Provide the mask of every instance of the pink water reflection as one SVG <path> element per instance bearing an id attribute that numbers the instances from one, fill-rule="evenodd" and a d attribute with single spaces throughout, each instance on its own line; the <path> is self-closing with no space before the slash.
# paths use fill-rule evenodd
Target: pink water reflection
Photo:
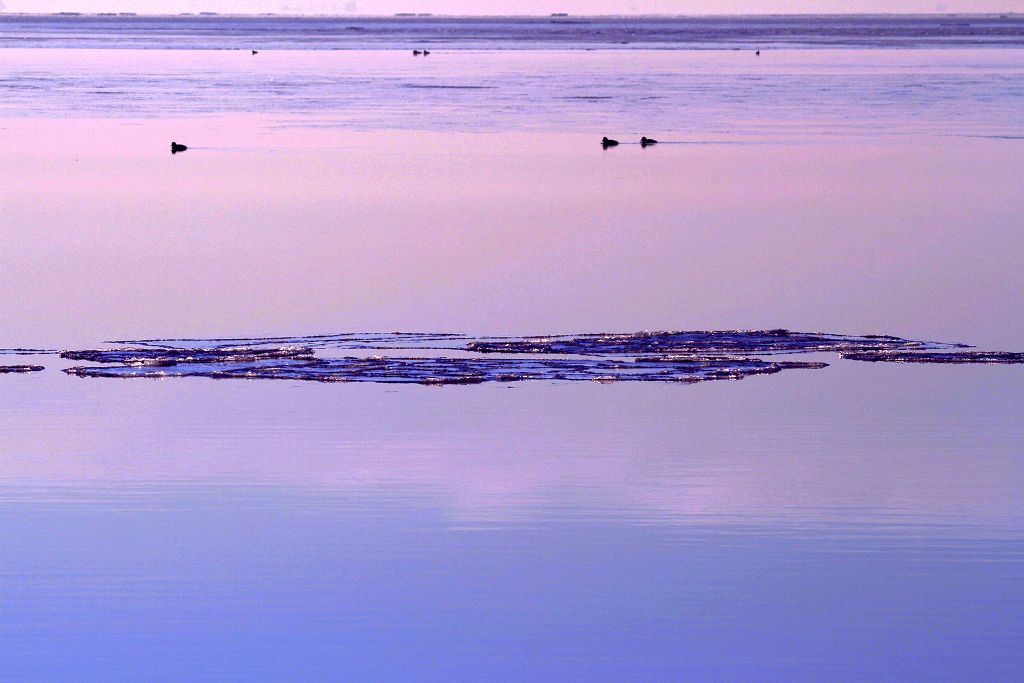
<path id="1" fill-rule="evenodd" d="M 956 139 L 896 144 L 665 144 L 647 150 L 627 145 L 604 152 L 589 136 L 531 133 L 483 134 L 371 132 L 275 127 L 260 116 L 235 115 L 178 121 L 4 120 L 6 152 L 0 163 L 4 192 L 0 315 L 6 345 L 74 345 L 108 338 L 286 334 L 365 329 L 441 330 L 518 333 L 675 328 L 778 327 L 956 340 L 1009 349 L 1024 335 L 1019 264 L 1022 165 L 1019 142 Z M 167 152 L 171 138 L 191 145 L 189 152 L 173 157 Z"/>
<path id="2" fill-rule="evenodd" d="M 537 384 L 437 388 L 188 379 L 146 380 L 80 379 L 55 373 L 5 379 L 5 388 L 20 397 L 1 406 L 7 416 L 0 483 L 54 488 L 111 487 L 113 491 L 173 482 L 252 483 L 290 489 L 383 497 L 427 497 L 454 520 L 470 522 L 527 520 L 561 513 L 678 524 L 792 520 L 803 523 L 870 522 L 939 524 L 953 518 L 989 529 L 1015 525 L 1021 511 L 1016 491 L 1024 474 L 1017 456 L 1022 432 L 1012 416 L 1020 397 L 1019 369 L 999 367 L 899 367 L 839 361 L 829 369 L 694 386 Z"/>

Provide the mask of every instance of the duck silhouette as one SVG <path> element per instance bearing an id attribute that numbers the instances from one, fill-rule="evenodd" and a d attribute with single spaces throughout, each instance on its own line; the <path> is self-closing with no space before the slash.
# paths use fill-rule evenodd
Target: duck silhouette
<path id="1" fill-rule="evenodd" d="M 252 50 L 251 51 L 252 55 L 254 55 L 258 54 L 258 51 L 254 49 Z"/>
<path id="2" fill-rule="evenodd" d="M 609 147 L 615 146 L 620 143 L 616 140 L 610 139 L 606 137 L 603 137 L 601 143 L 603 148 L 607 149 Z"/>
<path id="3" fill-rule="evenodd" d="M 171 146 L 171 154 L 175 154 L 179 152 L 183 152 L 187 150 L 187 146 L 172 141 Z"/>
<path id="4" fill-rule="evenodd" d="M 654 139 L 648 138 L 645 136 L 641 138 L 640 143 L 642 147 L 647 147 L 645 146 L 653 145 L 658 143 L 658 141 Z"/>
<path id="5" fill-rule="evenodd" d="M 760 51 L 759 49 L 755 51 L 755 56 L 760 56 Z"/>
<path id="6" fill-rule="evenodd" d="M 414 57 L 415 56 L 419 56 L 423 53 L 420 50 L 416 49 L 414 49 L 412 53 Z"/>

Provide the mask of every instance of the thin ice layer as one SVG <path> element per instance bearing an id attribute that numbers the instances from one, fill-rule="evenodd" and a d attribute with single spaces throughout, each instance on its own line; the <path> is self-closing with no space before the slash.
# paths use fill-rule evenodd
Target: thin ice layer
<path id="1" fill-rule="evenodd" d="M 17 373 L 22 373 L 35 372 L 44 370 L 44 366 L 36 365 L 0 365 L 0 374 Z"/>
<path id="2" fill-rule="evenodd" d="M 754 358 L 711 358 L 610 360 L 604 359 L 459 358 L 437 357 L 375 357 L 249 362 L 184 362 L 170 366 L 138 365 L 75 367 L 65 369 L 67 373 L 85 377 L 205 377 L 221 379 L 286 379 L 327 382 L 368 382 L 436 384 L 467 384 L 531 380 L 692 382 L 723 379 L 741 379 L 749 375 L 770 374 L 793 368 L 822 368 L 825 363 L 785 362 L 770 362 Z"/>
<path id="3" fill-rule="evenodd" d="M 606 334 L 563 335 L 544 337 L 512 337 L 503 339 L 475 340 L 467 344 L 467 350 L 485 353 L 527 353 L 550 354 L 627 354 L 670 353 L 715 354 L 729 353 L 746 354 L 903 350 L 919 350 L 962 347 L 958 344 L 913 340 L 881 335 L 852 336 L 821 333 L 794 332 L 784 329 L 767 330 L 679 331 Z"/>
<path id="4" fill-rule="evenodd" d="M 845 359 L 873 362 L 920 363 L 965 364 L 1024 364 L 1024 353 L 1008 352 L 967 351 L 947 352 L 912 352 L 890 351 L 861 351 L 840 354 Z"/>
<path id="5" fill-rule="evenodd" d="M 184 363 L 193 364 L 211 364 L 229 362 L 254 362 L 271 359 L 285 359 L 310 360 L 314 358 L 314 352 L 311 348 L 290 346 L 271 348 L 256 348 L 245 346 L 179 349 L 159 348 L 140 348 L 102 349 L 74 351 L 65 351 L 61 353 L 61 358 L 104 363 L 119 363 L 129 365 L 172 366 Z"/>
<path id="6" fill-rule="evenodd" d="M 300 346 L 312 349 L 370 349 L 374 350 L 393 349 L 458 349 L 468 337 L 463 334 L 403 332 L 369 333 L 342 333 L 300 336 L 235 338 L 172 338 L 114 341 L 110 343 L 161 349 L 191 349 L 200 346 L 212 350 L 246 347 L 250 348 L 263 347 Z"/>
<path id="7" fill-rule="evenodd" d="M 259 347 L 302 346 L 314 349 L 366 349 L 373 350 L 426 349 L 462 350 L 481 353 L 602 355 L 685 354 L 715 355 L 728 354 L 754 355 L 772 353 L 830 352 L 890 350 L 917 350 L 963 348 L 961 344 L 913 340 L 881 335 L 844 335 L 774 329 L 768 330 L 683 331 L 647 331 L 628 333 L 610 333 L 512 337 L 473 336 L 451 333 L 348 333 L 306 336 L 222 339 L 156 339 L 113 342 L 136 346 L 171 349 Z"/>

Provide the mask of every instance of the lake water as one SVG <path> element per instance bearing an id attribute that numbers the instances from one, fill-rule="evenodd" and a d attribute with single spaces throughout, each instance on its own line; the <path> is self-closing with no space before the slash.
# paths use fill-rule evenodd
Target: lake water
<path id="1" fill-rule="evenodd" d="M 1009 19 L 979 36 L 885 23 L 803 31 L 800 48 L 775 42 L 757 58 L 749 49 L 638 49 L 618 44 L 622 32 L 642 30 L 659 48 L 692 47 L 676 25 L 608 24 L 603 33 L 551 38 L 546 26 L 432 23 L 424 34 L 386 21 L 353 45 L 307 24 L 232 24 L 223 34 L 244 50 L 210 50 L 209 35 L 176 21 L 102 19 L 3 19 L 0 68 L 0 346 L 82 350 L 112 339 L 237 337 L 396 330 L 508 335 L 673 329 L 795 329 L 969 343 L 985 350 L 1024 351 L 1024 57 Z M 39 363 L 45 371 L 0 376 L 0 679 L 9 680 L 1020 680 L 1024 675 L 1024 375 L 1020 365 L 925 365 L 858 362 L 818 353 L 828 368 L 697 384 L 541 381 L 442 387 L 254 380 L 78 378 L 59 371 L 77 362 L 50 355 L 0 355 L 1 363 Z M 714 25 L 714 48 L 779 33 L 775 23 Z M 434 36 L 429 57 L 413 57 L 408 36 Z M 878 32 L 898 34 L 904 50 L 879 45 Z M 527 49 L 494 50 L 499 39 Z M 624 143 L 603 151 L 604 134 Z M 171 139 L 190 149 L 170 156 Z"/>

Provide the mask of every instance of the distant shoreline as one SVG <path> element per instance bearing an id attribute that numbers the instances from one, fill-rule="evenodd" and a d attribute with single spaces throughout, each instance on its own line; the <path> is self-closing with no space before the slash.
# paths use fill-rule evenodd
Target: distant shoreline
<path id="1" fill-rule="evenodd" d="M 215 18 L 294 19 L 398 20 L 417 19 L 425 20 L 438 19 L 473 20 L 529 20 L 571 18 L 594 20 L 702 19 L 827 18 L 999 18 L 1024 19 L 1024 12 L 977 12 L 967 13 L 945 12 L 898 12 L 876 13 L 853 12 L 841 13 L 806 13 L 794 12 L 718 14 L 672 14 L 660 13 L 638 14 L 591 14 L 569 13 L 534 14 L 486 14 L 482 15 L 466 14 L 416 13 L 372 14 L 316 14 L 191 12 L 169 13 L 121 12 L 57 12 L 41 13 L 0 11 L 0 17 L 107 17 L 175 18 L 180 17 Z"/>

